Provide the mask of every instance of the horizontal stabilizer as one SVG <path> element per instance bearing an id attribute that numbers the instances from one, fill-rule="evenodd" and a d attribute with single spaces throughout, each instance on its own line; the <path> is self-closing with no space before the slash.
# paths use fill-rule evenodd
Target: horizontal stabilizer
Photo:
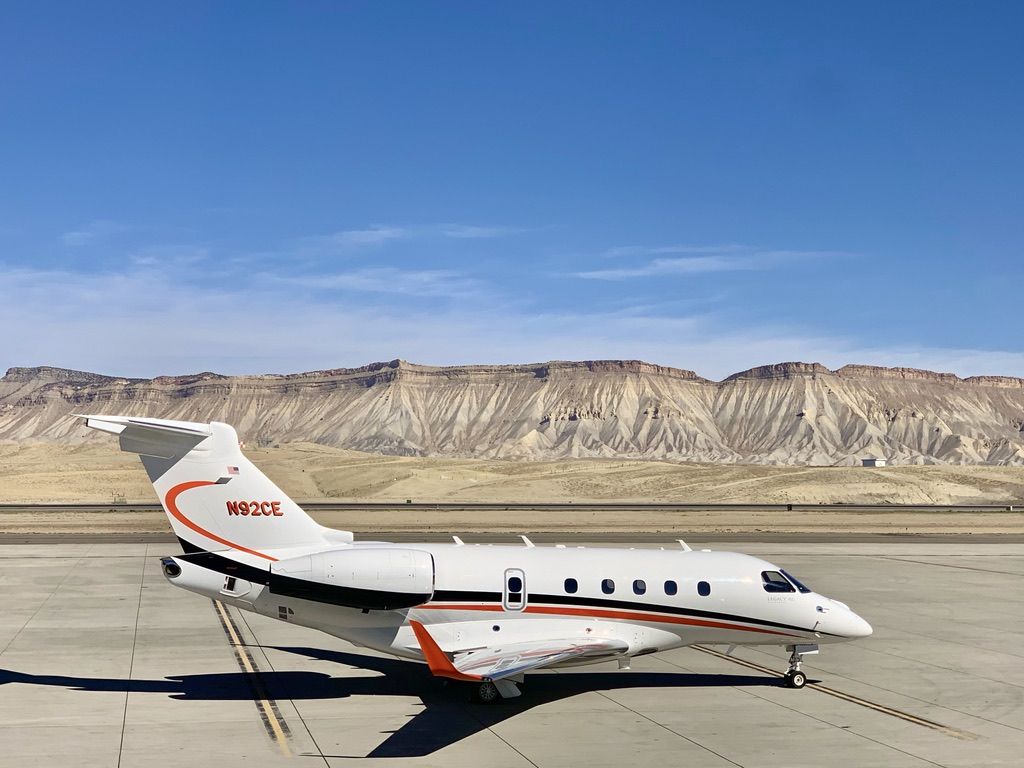
<path id="1" fill-rule="evenodd" d="M 87 427 L 114 434 L 119 435 L 121 451 L 166 459 L 184 455 L 214 434 L 209 424 L 158 419 L 117 416 L 75 415 L 86 420 Z"/>

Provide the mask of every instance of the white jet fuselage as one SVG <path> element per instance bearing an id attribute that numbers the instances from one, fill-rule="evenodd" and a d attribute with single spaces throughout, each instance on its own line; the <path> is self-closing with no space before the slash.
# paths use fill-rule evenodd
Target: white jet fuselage
<path id="1" fill-rule="evenodd" d="M 325 550 L 343 564 L 346 555 L 409 551 L 427 554 L 433 567 L 430 597 L 420 605 L 392 610 L 354 608 L 336 604 L 331 592 L 338 580 L 322 572 L 310 599 L 275 592 L 269 578 L 275 563 L 304 562 L 308 553 L 292 550 L 252 554 L 232 553 L 232 559 L 244 562 L 243 570 L 205 553 L 174 557 L 182 572 L 169 580 L 174 584 L 244 609 L 323 631 L 362 646 L 409 658 L 423 658 L 408 621 L 421 621 L 444 651 L 452 654 L 495 645 L 561 637 L 615 638 L 627 644 L 626 657 L 694 644 L 763 645 L 825 644 L 863 637 L 871 632 L 869 625 L 844 604 L 810 591 L 766 591 L 763 573 L 780 574 L 781 568 L 757 558 L 730 552 L 569 547 L 437 544 L 363 544 L 346 545 Z"/>

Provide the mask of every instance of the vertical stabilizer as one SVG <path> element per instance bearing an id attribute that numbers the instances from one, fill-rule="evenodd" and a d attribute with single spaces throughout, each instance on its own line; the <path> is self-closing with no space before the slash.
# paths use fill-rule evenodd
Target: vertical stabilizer
<path id="1" fill-rule="evenodd" d="M 87 426 L 118 435 L 122 450 L 139 454 L 174 531 L 185 548 L 206 551 L 237 550 L 273 560 L 264 550 L 318 544 L 326 541 L 325 534 L 330 534 L 332 541 L 351 540 L 351 533 L 329 531 L 318 524 L 242 454 L 236 431 L 229 425 L 215 421 L 209 424 L 118 416 L 84 416 Z"/>

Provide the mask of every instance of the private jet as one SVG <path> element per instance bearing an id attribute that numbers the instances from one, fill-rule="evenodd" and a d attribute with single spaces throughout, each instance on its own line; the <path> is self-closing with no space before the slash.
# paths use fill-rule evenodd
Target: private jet
<path id="1" fill-rule="evenodd" d="M 482 704 L 519 696 L 526 672 L 612 661 L 628 670 L 631 658 L 690 645 L 783 646 L 791 653 L 784 684 L 797 690 L 807 683 L 802 660 L 821 646 L 870 636 L 872 627 L 843 603 L 816 593 L 777 565 L 744 554 L 691 549 L 683 542 L 669 550 L 535 546 L 523 535 L 523 545 L 468 545 L 454 535 L 451 543 L 401 544 L 355 540 L 352 532 L 322 527 L 243 455 L 235 428 L 222 422 L 202 423 L 123 416 L 81 415 L 88 427 L 117 435 L 122 451 L 138 454 L 184 552 L 161 559 L 163 572 L 171 584 L 243 610 L 332 634 L 358 646 L 425 663 L 433 675 L 471 684 L 474 699 Z"/>

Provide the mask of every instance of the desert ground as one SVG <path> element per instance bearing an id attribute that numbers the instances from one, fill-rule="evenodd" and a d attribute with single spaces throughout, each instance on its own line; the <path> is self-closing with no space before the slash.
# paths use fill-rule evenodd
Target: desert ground
<path id="1" fill-rule="evenodd" d="M 1004 504 L 1024 501 L 1024 468 L 989 466 L 796 467 L 698 464 L 597 459 L 542 461 L 480 460 L 386 456 L 295 442 L 278 448 L 246 449 L 247 456 L 295 500 L 486 502 L 596 502 L 629 501 L 697 503 L 902 504 Z M 121 497 L 128 502 L 154 502 L 155 496 L 136 456 L 120 453 L 114 444 L 68 446 L 40 443 L 0 446 L 0 503 L 109 502 Z"/>
<path id="2" fill-rule="evenodd" d="M 366 501 L 395 502 L 393 510 L 314 511 L 322 524 L 368 533 L 378 531 L 494 533 L 515 532 L 588 532 L 709 533 L 748 532 L 973 534 L 1024 533 L 1024 469 L 1017 467 L 967 466 L 911 466 L 874 469 L 841 467 L 779 467 L 608 460 L 515 461 L 415 458 L 370 454 L 302 443 L 248 450 L 246 455 L 297 501 Z M 106 445 L 26 444 L 0 447 L 0 503 L 156 502 L 156 497 L 137 459 Z M 112 510 L 105 513 L 9 511 L 0 516 L 0 533 L 25 534 L 51 532 L 169 533 L 163 514 Z M 948 512 L 846 510 L 794 511 L 697 510 L 678 512 L 658 510 L 614 511 L 585 508 L 587 503 L 614 502 L 809 504 L 1014 505 L 1016 511 Z M 565 511 L 517 510 L 514 516 L 505 511 L 404 510 L 404 502 L 503 502 L 515 503 L 574 502 L 584 508 Z"/>

